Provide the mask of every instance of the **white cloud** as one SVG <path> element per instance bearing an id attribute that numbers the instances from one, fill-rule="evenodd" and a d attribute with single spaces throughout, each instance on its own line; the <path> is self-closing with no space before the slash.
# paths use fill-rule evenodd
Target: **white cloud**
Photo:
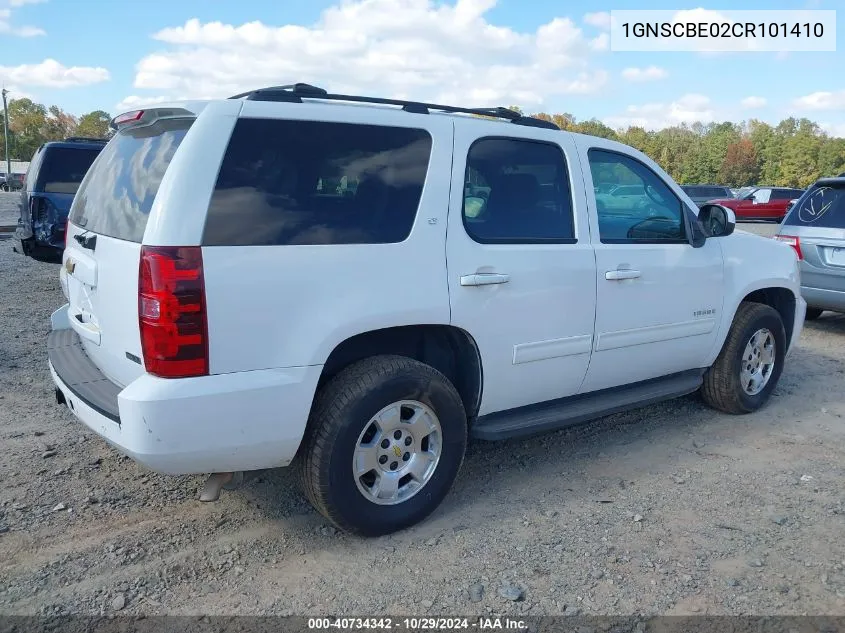
<path id="1" fill-rule="evenodd" d="M 596 51 L 604 51 L 609 50 L 610 44 L 610 36 L 606 33 L 602 33 L 589 41 L 589 46 L 591 50 Z"/>
<path id="2" fill-rule="evenodd" d="M 107 81 L 110 76 L 107 69 L 100 67 L 67 67 L 53 59 L 46 59 L 38 64 L 27 64 L 13 67 L 7 66 L 0 66 L 0 79 L 25 86 L 42 86 L 54 88 L 63 88 L 88 85 Z"/>
<path id="3" fill-rule="evenodd" d="M 655 66 L 650 66 L 646 68 L 639 68 L 633 67 L 627 68 L 622 71 L 622 77 L 627 80 L 633 82 L 642 82 L 658 80 L 666 78 L 669 75 L 665 69 Z"/>
<path id="4" fill-rule="evenodd" d="M 744 108 L 751 109 L 762 108 L 766 106 L 768 102 L 766 98 L 761 97 L 757 96 L 748 96 L 750 97 L 743 98 L 740 103 Z"/>
<path id="5" fill-rule="evenodd" d="M 825 130 L 828 134 L 834 137 L 845 138 L 845 122 L 841 123 L 823 122 L 819 124 L 821 128 Z"/>
<path id="6" fill-rule="evenodd" d="M 14 26 L 12 23 L 12 10 L 9 8 L 0 8 L 0 35 L 9 35 L 28 38 L 38 36 L 45 35 L 45 30 L 32 26 Z M 18 7 L 28 3 L 34 3 L 47 0 L 9 0 L 8 6 L 13 7 Z"/>
<path id="7" fill-rule="evenodd" d="M 603 29 L 609 29 L 611 26 L 611 14 L 608 12 L 592 12 L 584 15 L 583 22 L 592 26 Z"/>
<path id="8" fill-rule="evenodd" d="M 812 110 L 816 111 L 823 110 L 830 110 L 845 109 L 845 90 L 835 91 L 836 92 L 822 91 L 816 92 L 796 99 L 793 103 L 794 107 L 804 110 Z"/>
<path id="9" fill-rule="evenodd" d="M 324 11 L 315 25 L 268 25 L 258 21 L 237 25 L 191 19 L 181 26 L 165 28 L 153 36 L 170 47 L 142 59 L 136 67 L 135 88 L 162 93 L 223 97 L 253 88 L 303 81 L 335 91 L 434 100 L 454 100 L 467 105 L 504 105 L 516 103 L 533 109 L 554 95 L 595 93 L 607 83 L 607 73 L 590 66 L 591 53 L 608 45 L 605 38 L 588 39 L 570 18 L 557 18 L 528 33 L 493 24 L 484 17 L 496 0 L 458 0 L 452 5 L 429 0 L 346 0 Z"/>
<path id="10" fill-rule="evenodd" d="M 605 118 L 604 122 L 613 128 L 636 126 L 654 130 L 684 123 L 692 123 L 696 122 L 709 123 L 715 119 L 715 112 L 709 97 L 698 94 L 687 94 L 670 103 L 651 103 L 640 105 L 631 105 L 626 108 L 625 114 Z"/>
<path id="11" fill-rule="evenodd" d="M 114 112 L 118 114 L 156 104 L 158 104 L 176 100 L 167 96 L 138 96 L 132 95 L 125 98 L 114 106 Z"/>

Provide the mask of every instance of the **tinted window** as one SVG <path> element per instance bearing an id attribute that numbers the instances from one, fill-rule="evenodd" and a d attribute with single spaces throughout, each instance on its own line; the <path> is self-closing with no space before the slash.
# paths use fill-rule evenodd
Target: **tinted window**
<path id="1" fill-rule="evenodd" d="M 152 205 L 167 167 L 193 121 L 192 119 L 164 119 L 149 125 L 123 129 L 111 139 L 92 166 L 73 203 L 70 218 L 71 222 L 96 233 L 134 242 L 141 242 Z"/>
<path id="2" fill-rule="evenodd" d="M 237 122 L 220 170 L 210 205 L 203 240 L 205 245 L 305 245 L 401 242 L 410 234 L 420 200 L 431 151 L 431 136 L 421 129 L 323 122 L 255 119 L 242 119 Z"/>
<path id="3" fill-rule="evenodd" d="M 477 140 L 470 149 L 467 162 L 463 215 L 466 232 L 475 240 L 483 243 L 574 242 L 572 203 L 567 169 L 564 156 L 559 146 L 539 142 L 499 138 Z"/>
<path id="4" fill-rule="evenodd" d="M 820 186 L 814 185 L 807 192 L 794 206 L 784 222 L 785 225 L 844 229 L 845 225 L 845 188 L 841 187 Z"/>
<path id="5" fill-rule="evenodd" d="M 772 200 L 789 200 L 794 199 L 800 196 L 802 192 L 791 189 L 774 189 L 772 195 Z"/>
<path id="6" fill-rule="evenodd" d="M 596 200 L 601 241 L 607 243 L 634 242 L 683 242 L 685 237 L 682 204 L 665 182 L 650 169 L 638 161 L 625 155 L 603 150 L 591 149 L 588 153 L 593 182 L 609 182 L 632 183 L 625 186 L 640 193 L 635 196 L 610 196 L 596 195 Z"/>
<path id="7" fill-rule="evenodd" d="M 97 146 L 96 148 L 79 148 L 49 147 L 45 148 L 37 178 L 35 190 L 40 192 L 53 193 L 75 194 L 86 173 L 98 155 L 101 147 Z"/>

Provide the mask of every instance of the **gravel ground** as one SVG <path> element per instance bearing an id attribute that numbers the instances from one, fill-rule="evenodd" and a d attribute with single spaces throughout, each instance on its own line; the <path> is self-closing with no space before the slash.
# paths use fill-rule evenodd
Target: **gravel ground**
<path id="1" fill-rule="evenodd" d="M 691 397 L 610 417 L 585 426 L 529 440 L 472 444 L 455 488 L 438 511 L 423 524 L 393 536 L 367 540 L 336 533 L 302 498 L 289 471 L 262 472 L 210 505 L 195 501 L 202 478 L 161 476 L 144 470 L 106 445 L 54 401 L 44 348 L 50 312 L 62 303 L 55 266 L 17 255 L 8 240 L 0 242 L 0 561 L 0 613 L 57 615 L 66 613 L 375 615 L 720 614 L 845 614 L 845 496 L 845 395 L 845 317 L 829 314 L 806 327 L 769 406 L 751 416 L 735 417 L 716 413 Z"/>

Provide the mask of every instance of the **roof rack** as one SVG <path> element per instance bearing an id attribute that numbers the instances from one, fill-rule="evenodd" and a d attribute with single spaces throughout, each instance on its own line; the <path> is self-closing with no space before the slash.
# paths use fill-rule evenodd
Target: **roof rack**
<path id="1" fill-rule="evenodd" d="M 81 142 L 104 143 L 108 143 L 107 139 L 103 139 L 88 137 L 83 137 L 73 136 L 65 139 L 64 138 L 64 142 Z"/>
<path id="2" fill-rule="evenodd" d="M 459 113 L 505 119 L 518 125 L 560 130 L 555 123 L 532 117 L 525 116 L 514 110 L 502 107 L 488 108 L 470 108 L 413 101 L 352 95 L 335 94 L 329 93 L 324 89 L 303 83 L 297 83 L 258 89 L 234 95 L 228 99 L 239 99 L 296 103 L 302 103 L 302 98 L 401 106 L 403 110 L 411 113 L 426 114 L 433 110 L 451 113 Z"/>

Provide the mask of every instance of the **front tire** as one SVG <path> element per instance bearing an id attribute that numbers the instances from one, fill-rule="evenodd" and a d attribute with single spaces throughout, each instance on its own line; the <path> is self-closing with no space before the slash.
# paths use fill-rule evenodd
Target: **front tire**
<path id="1" fill-rule="evenodd" d="M 436 509 L 451 488 L 463 460 L 467 442 L 467 419 L 460 396 L 449 380 L 434 368 L 409 358 L 397 356 L 376 356 L 351 365 L 329 381 L 317 394 L 298 459 L 300 476 L 305 495 L 317 510 L 340 529 L 366 536 L 377 536 L 391 533 L 418 523 Z"/>
<path id="2" fill-rule="evenodd" d="M 705 374 L 701 391 L 704 401 L 713 408 L 732 414 L 743 414 L 755 411 L 765 404 L 776 386 L 783 368 L 786 349 L 786 336 L 782 320 L 778 312 L 767 305 L 751 302 L 743 302 L 739 307 L 723 347 L 715 362 Z"/>

